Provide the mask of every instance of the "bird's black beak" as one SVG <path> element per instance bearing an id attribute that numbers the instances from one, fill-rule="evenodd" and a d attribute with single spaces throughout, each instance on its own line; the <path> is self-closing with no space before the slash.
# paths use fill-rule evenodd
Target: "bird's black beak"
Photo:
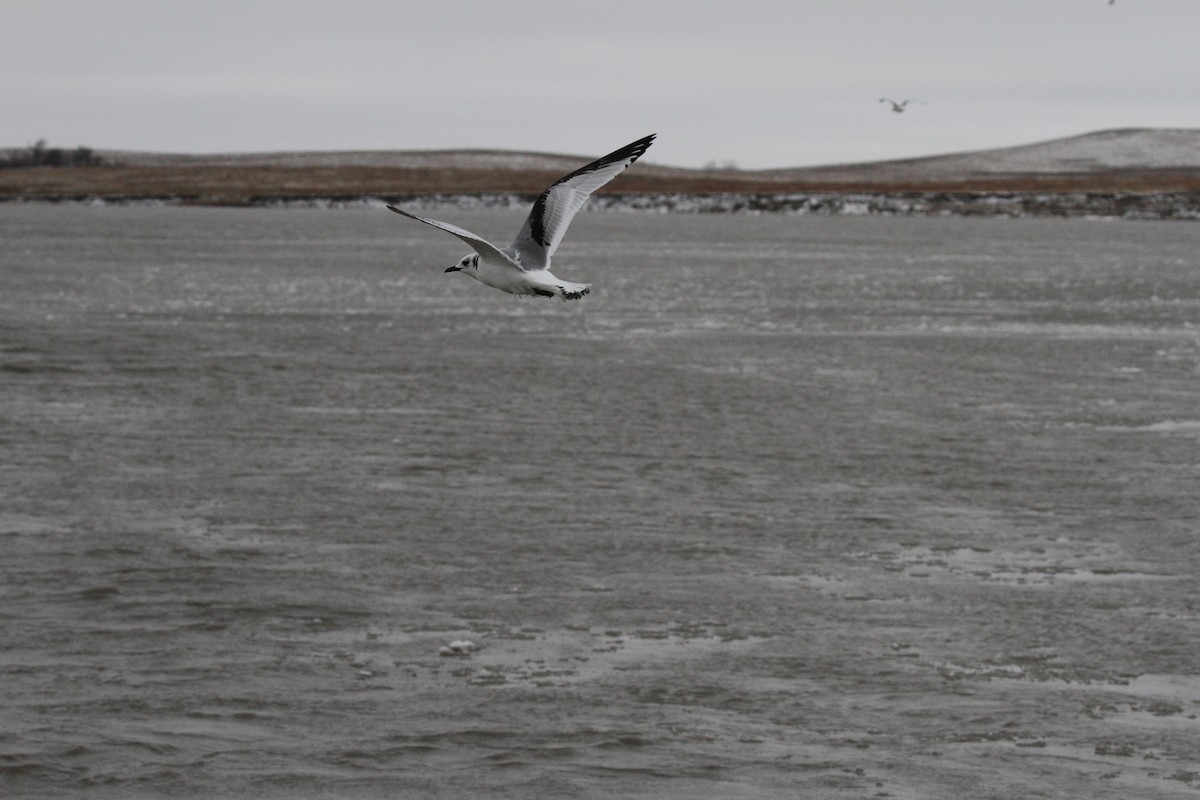
<path id="1" fill-rule="evenodd" d="M 456 271 L 461 271 L 461 268 L 457 266 L 452 266 L 443 271 L 445 272 L 443 273 L 448 273 Z"/>

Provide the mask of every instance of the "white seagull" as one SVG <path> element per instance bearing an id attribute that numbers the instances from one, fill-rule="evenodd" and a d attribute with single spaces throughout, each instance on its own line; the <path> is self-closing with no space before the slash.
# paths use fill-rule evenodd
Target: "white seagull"
<path id="1" fill-rule="evenodd" d="M 898 103 L 892 99 L 884 97 L 878 101 L 882 103 L 886 102 L 890 103 L 892 107 L 891 110 L 896 113 L 903 113 L 906 107 L 910 102 L 921 103 L 925 101 L 909 99 L 906 99 Z"/>
<path id="2" fill-rule="evenodd" d="M 448 232 L 473 247 L 475 251 L 447 269 L 447 273 L 460 271 L 489 286 L 514 295 L 532 295 L 577 300 L 590 292 L 591 285 L 561 280 L 549 271 L 551 258 L 561 241 L 571 220 L 592 194 L 627 168 L 649 148 L 657 134 L 651 134 L 594 161 L 559 179 L 539 196 L 517 237 L 508 247 L 499 248 L 477 235 L 452 224 L 419 216 L 389 205 L 390 210 Z"/>

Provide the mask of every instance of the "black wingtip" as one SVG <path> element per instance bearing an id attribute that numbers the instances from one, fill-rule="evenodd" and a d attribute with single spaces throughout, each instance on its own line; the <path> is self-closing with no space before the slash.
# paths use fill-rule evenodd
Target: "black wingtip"
<path id="1" fill-rule="evenodd" d="M 646 151 L 656 139 L 658 133 L 652 133 L 629 144 L 615 152 L 608 157 L 614 160 L 621 158 L 630 158 L 635 161 L 646 152 Z"/>
<path id="2" fill-rule="evenodd" d="M 618 161 L 629 159 L 631 164 L 644 154 L 656 138 L 657 134 L 653 133 L 620 148 L 592 162 L 560 180 L 560 182 L 581 173 L 587 172 Z"/>
<path id="3" fill-rule="evenodd" d="M 404 214 L 399 209 L 389 204 L 389 205 L 385 206 L 390 210 L 394 212 L 400 214 Z"/>

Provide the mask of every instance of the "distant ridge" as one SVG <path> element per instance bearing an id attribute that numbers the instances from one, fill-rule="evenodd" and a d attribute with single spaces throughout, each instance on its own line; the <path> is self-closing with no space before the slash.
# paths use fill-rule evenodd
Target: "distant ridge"
<path id="1" fill-rule="evenodd" d="M 155 199 L 173 202 L 239 205 L 311 199 L 345 200 L 462 195 L 534 195 L 593 156 L 488 150 L 306 152 L 199 154 L 146 153 L 110 150 L 97 152 L 104 164 L 86 167 L 35 167 L 0 169 L 0 201 L 101 199 L 116 201 Z M 819 193 L 1075 193 L 1200 194 L 1200 129 L 1117 129 L 1011 147 L 878 162 L 759 170 L 682 168 L 642 162 L 612 183 L 606 193 L 675 195 Z"/>
<path id="2" fill-rule="evenodd" d="M 762 177 L 788 178 L 815 173 L 872 171 L 977 174 L 1012 173 L 1074 173 L 1120 169 L 1200 168 L 1200 129 L 1149 129 L 1131 128 L 1100 131 L 1017 146 L 900 159 L 802 167 L 785 167 L 738 171 Z M 591 155 L 479 149 L 446 150 L 302 151 L 196 154 L 101 150 L 96 153 L 108 164 L 134 166 L 217 166 L 366 167 L 428 169 L 570 170 Z M 639 163 L 640 172 L 650 168 L 657 174 L 727 173 L 731 171 L 665 166 Z"/>
<path id="3" fill-rule="evenodd" d="M 453 150 L 367 150 L 345 151 L 295 151 L 193 154 L 106 150 L 96 151 L 105 163 L 124 166 L 267 166 L 290 167 L 368 167 L 414 169 L 448 168 L 453 169 L 501 169 L 514 171 L 565 168 L 574 169 L 585 156 L 558 155 L 532 152 L 477 149 Z"/>

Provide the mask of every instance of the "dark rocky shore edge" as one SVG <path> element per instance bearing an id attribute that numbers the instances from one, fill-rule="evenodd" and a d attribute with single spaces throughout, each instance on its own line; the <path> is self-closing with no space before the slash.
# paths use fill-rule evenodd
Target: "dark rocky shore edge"
<path id="1" fill-rule="evenodd" d="M 820 192 L 610 193 L 593 196 L 585 210 L 626 212 L 704 214 L 776 214 L 842 216 L 949 216 L 1017 218 L 1109 218 L 1135 220 L 1200 220 L 1200 192 L 1168 193 L 1098 192 L 1004 192 L 938 191 L 930 192 Z M 140 197 L 136 198 L 93 196 L 7 199 L 12 204 L 39 203 L 103 205 L 214 205 L 248 207 L 281 207 L 327 209 L 400 205 L 411 208 L 494 208 L 520 210 L 528 208 L 537 197 L 535 193 L 501 192 L 489 193 L 413 194 L 378 196 L 249 196 L 234 202 L 215 202 L 188 196 Z"/>
<path id="2" fill-rule="evenodd" d="M 792 193 L 610 194 L 595 196 L 590 201 L 591 209 L 658 213 L 759 214 L 777 213 L 803 215 L 857 216 L 923 216 L 1060 217 L 1200 220 L 1200 193 L 1028 193 L 924 192 Z M 387 200 L 415 207 L 436 206 L 526 208 L 534 201 L 536 195 L 498 194 L 486 195 L 411 196 Z M 298 200 L 285 202 L 311 205 L 314 201 Z M 315 202 L 326 205 L 341 202 L 324 200 Z"/>

